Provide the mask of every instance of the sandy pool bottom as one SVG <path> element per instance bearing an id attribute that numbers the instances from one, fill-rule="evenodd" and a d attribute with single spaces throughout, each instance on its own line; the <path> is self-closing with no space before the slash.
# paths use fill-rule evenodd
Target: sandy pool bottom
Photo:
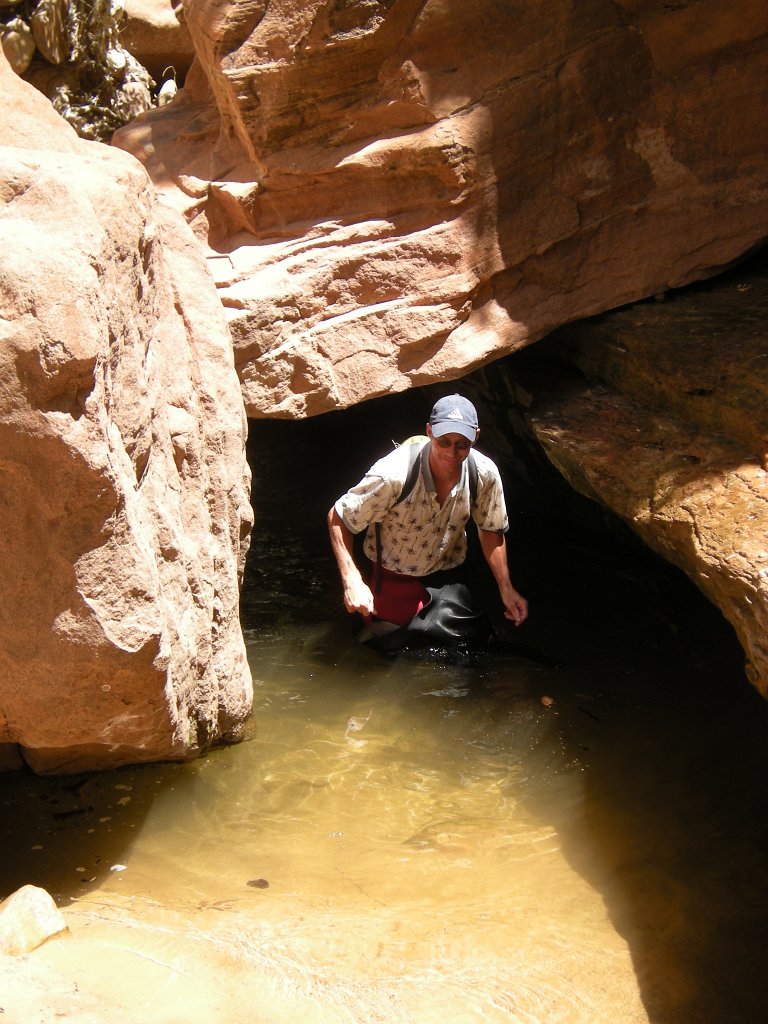
<path id="1" fill-rule="evenodd" d="M 172 907 L 117 891 L 93 892 L 63 910 L 70 930 L 27 956 L 0 960 L 3 1024 L 137 1024 L 349 1024 L 375 1021 L 462 1024 L 478 1021 L 511 1024 L 593 1024 L 597 1021 L 647 1023 L 628 948 L 610 926 L 600 896 L 575 875 L 569 880 L 570 920 L 566 938 L 547 909 L 547 893 L 543 890 L 541 912 L 532 915 L 529 903 L 499 905 L 485 895 L 449 906 L 415 896 L 406 906 L 373 906 L 362 892 L 342 906 L 303 902 L 300 896 L 271 897 L 270 892 L 258 892 L 191 911 L 188 906 Z"/>

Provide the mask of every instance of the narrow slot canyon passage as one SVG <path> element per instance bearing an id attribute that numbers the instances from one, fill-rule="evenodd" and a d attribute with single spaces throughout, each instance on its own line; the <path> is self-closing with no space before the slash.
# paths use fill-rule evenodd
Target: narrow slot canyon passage
<path id="1" fill-rule="evenodd" d="M 716 0 L 533 5 L 435 0 L 109 0 L 0 0 L 4 109 L 3 390 L 0 421 L 6 572 L 0 758 L 0 1022 L 18 1024 L 766 1024 L 768 923 L 768 214 L 765 119 L 768 9 Z M 480 409 L 480 449 L 497 462 L 507 492 L 511 580 L 531 606 L 522 629 L 505 622 L 492 576 L 475 551 L 469 581 L 503 642 L 386 654 L 357 643 L 325 527 L 329 505 L 394 445 L 422 431 L 435 398 L 460 390 Z M 48 902 L 48 919 L 3 942 L 37 896 Z M 249 469 L 255 521 L 247 559 Z"/>
<path id="2" fill-rule="evenodd" d="M 508 635 L 520 648 L 499 655 L 386 657 L 354 643 L 326 534 L 325 512 L 391 442 L 420 431 L 432 400 L 415 391 L 312 420 L 251 422 L 249 444 L 256 522 L 245 576 L 241 613 L 255 689 L 254 712 L 247 740 L 186 765 L 149 765 L 72 779 L 0 778 L 3 813 L 2 870 L 9 887 L 30 882 L 46 887 L 80 924 L 67 941 L 46 943 L 34 957 L 60 970 L 89 961 L 88 990 L 131 1006 L 148 1022 L 190 1021 L 447 1022 L 742 1024 L 764 1020 L 768 1009 L 761 962 L 766 939 L 768 707 L 744 679 L 742 653 L 727 623 L 684 577 L 621 533 L 571 521 L 566 509 L 515 503 L 519 482 L 505 474 L 512 523 L 509 544 L 513 581 L 530 602 L 530 622 Z"/>

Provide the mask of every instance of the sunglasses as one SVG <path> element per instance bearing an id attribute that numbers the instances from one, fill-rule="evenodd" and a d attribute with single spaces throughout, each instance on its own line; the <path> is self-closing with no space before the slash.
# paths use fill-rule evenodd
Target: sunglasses
<path id="1" fill-rule="evenodd" d="M 472 443 L 467 440 L 457 441 L 451 441 L 443 437 L 434 439 L 438 446 L 443 449 L 455 448 L 459 452 L 467 452 L 472 447 Z"/>

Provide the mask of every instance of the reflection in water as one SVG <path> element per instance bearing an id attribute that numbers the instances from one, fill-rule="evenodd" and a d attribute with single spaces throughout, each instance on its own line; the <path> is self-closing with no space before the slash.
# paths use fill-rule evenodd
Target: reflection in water
<path id="1" fill-rule="evenodd" d="M 256 695 L 251 737 L 188 766 L 149 766 L 71 780 L 3 779 L 3 890 L 32 880 L 76 904 L 98 936 L 95 907 L 126 908 L 154 922 L 155 934 L 183 926 L 231 981 L 225 1011 L 201 1000 L 189 971 L 178 989 L 148 987 L 146 1020 L 174 1021 L 170 1006 L 187 991 L 217 1020 L 491 1022 L 730 1024 L 766 1019 L 761 957 L 766 941 L 766 867 L 762 856 L 768 825 L 764 785 L 768 714 L 741 675 L 739 650 L 718 615 L 682 581 L 630 549 L 595 548 L 550 526 L 517 522 L 513 578 L 531 602 L 531 620 L 515 638 L 563 661 L 557 669 L 517 652 L 388 658 L 353 644 L 324 532 L 323 511 L 356 471 L 318 458 L 340 448 L 333 416 L 313 424 L 254 424 L 251 444 L 257 524 L 243 599 L 243 616 Z M 144 955 L 156 971 L 181 956 L 178 937 Z M 63 945 L 49 944 L 41 955 L 57 965 Z M 186 1004 L 182 1020 L 200 1020 Z"/>

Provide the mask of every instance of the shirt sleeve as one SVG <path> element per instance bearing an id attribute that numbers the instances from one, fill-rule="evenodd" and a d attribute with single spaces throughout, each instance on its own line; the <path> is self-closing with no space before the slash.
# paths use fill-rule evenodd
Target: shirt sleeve
<path id="1" fill-rule="evenodd" d="M 497 468 L 491 460 L 476 453 L 475 457 L 478 464 L 478 486 L 477 497 L 472 509 L 472 516 L 479 530 L 500 533 L 506 533 L 509 528 L 508 518 L 502 482 Z"/>
<path id="2" fill-rule="evenodd" d="M 335 503 L 334 507 L 348 529 L 354 534 L 360 533 L 373 523 L 381 521 L 389 510 L 397 503 L 404 481 L 393 474 L 387 459 L 381 459 L 368 471 L 361 481 L 339 498 Z"/>

